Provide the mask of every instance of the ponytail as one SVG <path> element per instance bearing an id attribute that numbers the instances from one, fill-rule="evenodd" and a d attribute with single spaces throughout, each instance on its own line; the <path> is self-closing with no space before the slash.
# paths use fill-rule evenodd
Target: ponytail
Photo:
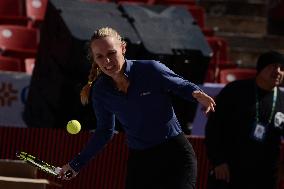
<path id="1" fill-rule="evenodd" d="M 83 105 L 87 105 L 89 102 L 89 98 L 92 85 L 93 81 L 96 79 L 100 72 L 100 71 L 96 63 L 92 63 L 92 67 L 88 77 L 88 81 L 87 83 L 82 89 L 80 94 L 81 102 Z"/>

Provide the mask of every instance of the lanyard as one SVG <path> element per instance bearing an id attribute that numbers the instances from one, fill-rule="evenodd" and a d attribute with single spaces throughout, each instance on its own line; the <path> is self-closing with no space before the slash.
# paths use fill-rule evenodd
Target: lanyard
<path id="1" fill-rule="evenodd" d="M 268 126 L 271 123 L 272 119 L 275 109 L 277 97 L 277 89 L 275 86 L 273 90 L 274 90 L 273 96 L 272 107 L 268 122 Z M 256 123 L 259 123 L 259 101 L 257 89 L 256 90 Z"/>

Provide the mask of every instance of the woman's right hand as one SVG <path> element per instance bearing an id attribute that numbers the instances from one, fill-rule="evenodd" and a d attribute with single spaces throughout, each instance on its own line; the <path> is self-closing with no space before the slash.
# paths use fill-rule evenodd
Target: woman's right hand
<path id="1" fill-rule="evenodd" d="M 62 166 L 60 171 L 59 174 L 59 178 L 61 178 L 63 180 L 70 180 L 74 178 L 75 178 L 78 173 L 73 170 L 70 166 L 71 165 L 67 164 L 63 166 Z"/>

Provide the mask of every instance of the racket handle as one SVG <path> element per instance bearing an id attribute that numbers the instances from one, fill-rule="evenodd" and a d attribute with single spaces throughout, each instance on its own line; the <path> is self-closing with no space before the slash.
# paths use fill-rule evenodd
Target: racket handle
<path id="1" fill-rule="evenodd" d="M 69 170 L 64 173 L 64 174 L 66 178 L 71 178 L 73 176 L 73 172 L 70 170 Z M 55 171 L 58 175 L 61 170 L 61 168 L 59 167 L 57 167 L 56 166 Z"/>
<path id="2" fill-rule="evenodd" d="M 55 169 L 55 173 L 58 175 L 60 173 L 61 169 L 60 167 L 56 167 Z"/>

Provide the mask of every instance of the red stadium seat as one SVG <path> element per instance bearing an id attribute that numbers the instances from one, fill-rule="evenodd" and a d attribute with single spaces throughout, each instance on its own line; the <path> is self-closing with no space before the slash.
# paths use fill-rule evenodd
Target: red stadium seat
<path id="1" fill-rule="evenodd" d="M 205 28 L 201 28 L 203 34 L 208 37 L 213 37 L 215 34 L 214 30 L 211 28 L 203 27 Z"/>
<path id="2" fill-rule="evenodd" d="M 206 39 L 210 47 L 212 48 L 213 54 L 211 61 L 212 64 L 220 64 L 228 62 L 228 46 L 227 41 L 223 38 L 215 36 L 206 36 Z"/>
<path id="3" fill-rule="evenodd" d="M 209 62 L 209 67 L 206 79 L 204 80 L 207 82 L 219 82 L 219 77 L 220 71 L 221 69 L 232 68 L 232 66 L 236 66 L 235 65 L 231 63 L 231 62 L 228 58 L 228 46 L 227 41 L 223 38 L 215 36 L 212 36 L 208 35 L 210 36 L 205 36 L 206 39 L 213 52 L 210 63 Z"/>
<path id="4" fill-rule="evenodd" d="M 27 16 L 30 20 L 29 22 L 29 26 L 36 26 L 44 20 L 45 15 L 48 1 L 46 0 L 26 0 L 26 4 Z"/>
<path id="5" fill-rule="evenodd" d="M 204 28 L 205 26 L 205 11 L 203 7 L 195 5 L 196 6 L 187 6 L 188 9 L 191 14 L 196 21 L 199 27 Z"/>
<path id="6" fill-rule="evenodd" d="M 26 25 L 28 20 L 26 16 L 25 9 L 24 1 L 22 0 L 0 0 L 0 24 L 9 24 L 22 25 Z"/>
<path id="7" fill-rule="evenodd" d="M 247 79 L 252 78 L 256 76 L 256 71 L 255 69 L 241 68 L 237 68 L 233 69 L 226 69 L 220 70 L 220 83 L 222 83 L 226 84 L 235 80 L 243 79 Z"/>
<path id="8" fill-rule="evenodd" d="M 35 57 L 37 50 L 39 39 L 39 33 L 37 29 L 30 29 L 26 27 L 21 26 L 9 25 L 0 25 L 0 54 L 7 56 L 9 56 L 21 58 L 26 58 Z"/>
<path id="9" fill-rule="evenodd" d="M 195 0 L 156 0 L 156 4 L 160 4 L 171 5 L 196 5 L 196 4 Z"/>
<path id="10" fill-rule="evenodd" d="M 89 2 L 113 2 L 110 0 L 82 0 L 80 1 Z"/>
<path id="11" fill-rule="evenodd" d="M 154 5 L 156 2 L 156 0 L 120 0 L 116 1 L 120 4 L 123 3 L 131 3 L 138 4 L 136 3 L 140 4 L 142 3 L 143 4 Z"/>
<path id="12" fill-rule="evenodd" d="M 230 69 L 237 68 L 237 64 L 229 63 L 222 63 L 220 64 L 209 64 L 207 71 L 206 78 L 205 77 L 205 82 L 210 83 L 219 83 L 220 79 L 220 71 L 224 69 Z"/>
<path id="13" fill-rule="evenodd" d="M 0 71 L 8 71 L 21 72 L 23 71 L 21 67 L 23 66 L 21 66 L 21 62 L 20 60 L 15 58 L 7 57 L 0 56 Z"/>

